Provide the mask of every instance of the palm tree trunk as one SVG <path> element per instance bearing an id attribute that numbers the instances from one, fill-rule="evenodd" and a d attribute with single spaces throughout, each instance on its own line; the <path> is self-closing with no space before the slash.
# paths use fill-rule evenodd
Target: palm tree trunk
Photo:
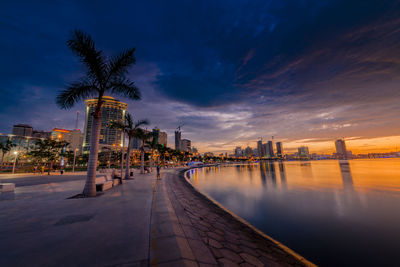
<path id="1" fill-rule="evenodd" d="M 142 146 L 141 153 L 141 172 L 139 173 L 144 174 L 144 149 Z"/>
<path id="2" fill-rule="evenodd" d="M 154 164 L 153 159 L 153 149 L 151 150 L 150 163 L 150 172 L 154 171 L 153 170 L 153 162 Z"/>
<path id="3" fill-rule="evenodd" d="M 101 126 L 101 115 L 94 114 L 93 117 L 90 142 L 90 151 L 88 164 L 87 177 L 83 193 L 85 196 L 92 197 L 96 196 L 96 171 L 98 159 L 99 141 L 100 132 Z"/>
<path id="4" fill-rule="evenodd" d="M 131 142 L 131 138 L 132 137 L 128 136 L 128 145 L 126 159 L 126 166 L 125 175 L 125 179 L 129 179 L 130 177 L 130 162 Z"/>

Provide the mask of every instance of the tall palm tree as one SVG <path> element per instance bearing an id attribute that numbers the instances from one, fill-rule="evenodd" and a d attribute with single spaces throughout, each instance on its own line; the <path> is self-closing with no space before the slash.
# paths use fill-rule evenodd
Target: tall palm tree
<path id="1" fill-rule="evenodd" d="M 134 54 L 135 48 L 129 49 L 114 57 L 108 58 L 104 55 L 103 51 L 97 49 L 93 40 L 89 35 L 79 30 L 75 30 L 67 43 L 69 47 L 81 60 L 87 70 L 86 75 L 82 78 L 61 91 L 57 97 L 57 101 L 58 106 L 64 109 L 68 109 L 72 107 L 79 101 L 91 97 L 97 98 L 97 105 L 94 112 L 90 114 L 93 118 L 90 142 L 90 151 L 87 175 L 85 186 L 82 195 L 90 197 L 96 196 L 96 188 L 95 181 L 98 156 L 100 131 L 101 127 L 101 113 L 104 94 L 114 94 L 123 96 L 133 100 L 140 100 L 140 94 L 139 89 L 126 76 L 129 67 L 133 65 L 136 61 Z"/>
<path id="2" fill-rule="evenodd" d="M 126 162 L 125 179 L 129 179 L 130 177 L 130 165 L 131 143 L 133 138 L 134 138 L 137 131 L 140 127 L 144 125 L 148 125 L 150 123 L 146 120 L 139 120 L 135 123 L 132 117 L 128 112 L 125 117 L 125 121 L 124 123 L 118 122 L 112 122 L 109 126 L 110 128 L 119 129 L 123 131 L 127 134 L 128 138 L 127 158 Z"/>
<path id="3" fill-rule="evenodd" d="M 154 132 L 151 132 L 150 138 L 152 139 L 146 142 L 148 147 L 149 147 L 151 156 L 150 157 L 150 170 L 152 173 L 153 168 L 153 164 L 154 164 L 153 158 L 155 150 L 157 150 L 157 145 L 158 147 L 156 136 Z"/>
<path id="4" fill-rule="evenodd" d="M 6 139 L 8 140 L 4 143 L 0 143 L 0 149 L 2 152 L 1 163 L 1 167 L 3 167 L 4 159 L 5 154 L 6 154 L 15 146 L 16 146 L 10 139 Z"/>
<path id="5" fill-rule="evenodd" d="M 145 146 L 147 145 L 147 141 L 153 136 L 153 133 L 152 132 L 148 132 L 145 130 L 141 128 L 137 128 L 133 136 L 141 140 L 141 169 L 140 173 L 143 174 L 144 174 L 144 164 Z"/>

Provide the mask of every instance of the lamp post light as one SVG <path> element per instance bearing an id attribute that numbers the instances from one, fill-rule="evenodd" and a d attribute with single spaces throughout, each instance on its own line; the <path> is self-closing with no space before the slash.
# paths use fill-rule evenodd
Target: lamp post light
<path id="1" fill-rule="evenodd" d="M 15 172 L 16 162 L 18 153 L 19 152 L 15 151 L 13 153 L 15 156 L 13 164 L 12 174 L 16 173 Z"/>

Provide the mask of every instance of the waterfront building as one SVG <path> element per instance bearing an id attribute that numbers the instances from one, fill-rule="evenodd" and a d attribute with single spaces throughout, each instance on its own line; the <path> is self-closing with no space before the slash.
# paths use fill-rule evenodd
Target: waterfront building
<path id="1" fill-rule="evenodd" d="M 264 156 L 263 151 L 263 147 L 262 140 L 258 140 L 260 141 L 257 141 L 257 154 L 255 154 L 259 156 L 258 157 L 262 158 Z"/>
<path id="2" fill-rule="evenodd" d="M 191 141 L 187 139 L 182 139 L 181 142 L 180 146 L 180 150 L 187 152 L 190 152 L 191 150 Z"/>
<path id="3" fill-rule="evenodd" d="M 268 141 L 268 147 L 269 157 L 274 157 L 275 155 L 273 145 L 273 141 Z"/>
<path id="4" fill-rule="evenodd" d="M 302 146 L 298 148 L 298 157 L 303 158 L 309 159 L 308 158 L 310 157 L 309 150 L 307 146 Z"/>
<path id="5" fill-rule="evenodd" d="M 51 134 L 51 138 L 54 140 L 67 142 L 69 144 L 66 149 L 68 151 L 77 151 L 79 155 L 82 151 L 83 135 L 79 129 L 69 130 L 64 129 L 54 128 Z"/>
<path id="6" fill-rule="evenodd" d="M 346 159 L 347 157 L 347 151 L 344 139 L 339 139 L 335 141 L 336 153 L 338 158 L 341 159 Z"/>
<path id="7" fill-rule="evenodd" d="M 12 133 L 13 135 L 22 136 L 32 136 L 33 130 L 32 126 L 25 124 L 15 124 L 17 125 L 13 125 Z"/>
<path id="8" fill-rule="evenodd" d="M 117 146 L 122 146 L 122 131 L 117 129 L 112 129 L 108 127 L 111 123 L 115 121 L 123 123 L 125 119 L 125 116 L 127 108 L 127 104 L 120 101 L 109 96 L 103 96 L 103 103 L 101 113 L 101 126 L 99 143 L 100 145 L 100 151 L 104 148 L 111 148 Z M 88 152 L 90 149 L 90 142 L 93 118 L 92 114 L 93 114 L 97 105 L 97 99 L 86 99 L 86 108 L 85 131 L 85 137 L 83 143 L 83 148 L 84 152 Z"/>
<path id="9" fill-rule="evenodd" d="M 263 157 L 269 157 L 270 154 L 269 149 L 268 143 L 264 143 L 263 145 L 262 143 L 262 151 Z"/>
<path id="10" fill-rule="evenodd" d="M 180 150 L 181 148 L 180 149 L 181 141 L 181 133 L 178 129 L 178 131 L 175 131 L 175 148 L 176 150 Z"/>
<path id="11" fill-rule="evenodd" d="M 277 157 L 283 157 L 283 147 L 282 142 L 277 142 L 276 145 Z"/>

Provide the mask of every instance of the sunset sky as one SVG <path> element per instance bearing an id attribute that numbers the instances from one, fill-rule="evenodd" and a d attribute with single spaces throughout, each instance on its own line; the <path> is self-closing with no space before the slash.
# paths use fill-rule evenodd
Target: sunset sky
<path id="1" fill-rule="evenodd" d="M 320 0 L 276 1 L 161 1 L 99 1 L 94 5 L 86 1 L 9 1 L 0 8 L 0 51 L 2 62 L 0 66 L 0 133 L 11 133 L 13 123 L 28 123 L 36 129 L 49 130 L 55 127 L 74 128 L 76 110 L 81 110 L 80 129 L 84 123 L 84 102 L 69 111 L 61 110 L 54 105 L 57 92 L 80 77 L 84 72 L 77 58 L 67 49 L 66 42 L 72 30 L 78 28 L 92 35 L 98 47 L 111 56 L 127 48 L 136 47 L 137 63 L 128 74 L 142 91 L 143 99 L 137 102 L 127 101 L 129 111 L 138 119 L 148 118 L 151 123 L 169 134 L 169 145 L 173 147 L 173 131 L 182 123 L 182 138 L 188 138 L 202 152 L 231 152 L 238 145 L 255 147 L 259 137 L 283 141 L 285 149 L 292 151 L 300 145 L 308 145 L 312 153 L 334 152 L 334 138 L 347 138 L 347 147 L 355 153 L 394 151 L 400 142 L 400 1 L 373 0 L 353 1 L 324 1 Z"/>

